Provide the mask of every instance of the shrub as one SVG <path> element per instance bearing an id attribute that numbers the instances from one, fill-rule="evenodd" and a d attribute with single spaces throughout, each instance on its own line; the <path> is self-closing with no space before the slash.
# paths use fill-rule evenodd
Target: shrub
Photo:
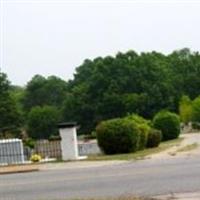
<path id="1" fill-rule="evenodd" d="M 192 128 L 196 130 L 200 130 L 200 123 L 198 122 L 192 122 Z"/>
<path id="2" fill-rule="evenodd" d="M 37 106 L 37 107 L 32 108 L 28 115 L 27 124 L 28 135 L 32 138 L 35 139 L 47 139 L 52 135 L 56 135 L 57 133 L 57 124 L 59 121 L 60 117 L 58 109 L 54 107 L 50 106 L 45 106 L 41 107 Z"/>
<path id="3" fill-rule="evenodd" d="M 98 143 L 100 147 L 105 154 L 127 153 L 136 151 L 138 147 L 139 131 L 139 130 L 135 122 L 127 119 L 114 119 L 110 120 L 104 121 L 99 124 L 96 129 Z"/>
<path id="4" fill-rule="evenodd" d="M 160 130 L 154 129 L 150 129 L 149 133 L 148 134 L 148 138 L 146 146 L 148 148 L 158 147 L 162 139 L 162 134 Z"/>
<path id="5" fill-rule="evenodd" d="M 137 124 L 139 131 L 138 148 L 138 150 L 142 150 L 145 149 L 147 142 L 148 137 L 148 133 L 150 129 L 150 121 L 145 119 L 142 117 L 136 114 L 131 114 L 126 117 L 126 119 L 133 121 Z"/>
<path id="6" fill-rule="evenodd" d="M 197 97 L 192 103 L 192 121 L 195 122 L 200 122 L 200 97 Z"/>
<path id="7" fill-rule="evenodd" d="M 189 97 L 187 96 L 182 96 L 182 97 L 179 104 L 179 110 L 180 118 L 183 123 L 187 124 L 191 121 L 192 115 L 192 103 Z"/>
<path id="8" fill-rule="evenodd" d="M 164 141 L 173 139 L 178 138 L 178 137 L 180 133 L 180 121 L 179 116 L 174 113 L 172 113 L 168 111 L 162 111 L 158 113 L 154 116 L 153 123 L 154 128 L 155 128 L 162 131 L 163 139 Z"/>
<path id="9" fill-rule="evenodd" d="M 130 114 L 132 115 L 128 115 L 128 116 L 124 118 L 131 120 L 132 120 L 138 124 L 145 124 L 150 125 L 151 122 L 148 120 L 147 120 L 140 116 L 136 114 Z"/>
<path id="10" fill-rule="evenodd" d="M 28 139 L 24 140 L 24 145 L 32 149 L 34 148 L 35 144 L 35 140 L 34 140 L 31 138 L 26 138 Z"/>
<path id="11" fill-rule="evenodd" d="M 142 150 L 145 149 L 145 148 L 147 144 L 148 136 L 150 129 L 150 127 L 146 124 L 140 124 L 138 125 L 139 131 L 139 137 L 138 146 L 138 150 Z"/>

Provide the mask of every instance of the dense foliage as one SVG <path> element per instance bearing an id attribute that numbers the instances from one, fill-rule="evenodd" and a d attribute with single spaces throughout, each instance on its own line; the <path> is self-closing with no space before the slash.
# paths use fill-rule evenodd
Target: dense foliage
<path id="1" fill-rule="evenodd" d="M 137 124 L 133 121 L 125 119 L 114 119 L 110 120 L 104 121 L 99 124 L 96 129 L 98 143 L 100 147 L 103 151 L 104 153 L 108 154 L 127 153 L 136 151 L 138 148 L 139 133 L 139 129 L 137 128 Z"/>
<path id="2" fill-rule="evenodd" d="M 166 111 L 162 111 L 158 113 L 157 113 L 154 118 L 153 121 L 153 125 L 155 129 L 161 130 L 163 138 L 164 141 L 173 139 L 178 138 L 178 137 L 180 133 L 180 121 L 179 116 L 174 113 L 173 113 Z"/>
<path id="3" fill-rule="evenodd" d="M 32 108 L 30 112 L 29 113 L 27 123 L 29 136 L 35 139 L 47 139 L 52 135 L 56 135 L 58 131 L 57 129 L 57 125 L 60 119 L 59 113 L 56 108 L 51 106 L 47 106 L 41 107 L 37 106 L 37 107 Z"/>
<path id="4" fill-rule="evenodd" d="M 150 125 L 150 121 L 149 121 L 138 115 L 134 114 L 130 115 L 129 115 L 125 118 L 127 119 L 135 122 L 136 123 L 139 130 L 138 148 L 138 150 L 142 150 L 146 148 L 148 138 L 148 134 L 150 130 L 151 129 L 149 125 Z"/>
<path id="5" fill-rule="evenodd" d="M 200 124 L 200 97 L 197 97 L 192 103 L 192 121 L 195 122 L 199 122 Z"/>
<path id="6" fill-rule="evenodd" d="M 189 124 L 187 123 L 191 122 L 192 118 L 192 102 L 188 96 L 183 96 L 180 101 L 179 108 L 179 112 L 181 121 L 186 124 Z"/>
<path id="7" fill-rule="evenodd" d="M 191 102 L 200 95 L 200 56 L 198 52 L 192 52 L 186 48 L 167 55 L 158 52 L 142 53 L 139 54 L 133 51 L 129 51 L 124 53 L 119 53 L 115 56 L 98 57 L 92 60 L 86 59 L 76 70 L 73 79 L 67 82 L 57 77 L 53 76 L 46 78 L 39 75 L 34 76 L 27 84 L 24 88 L 15 86 L 11 88 L 5 74 L 0 74 L 0 128 L 14 126 L 19 127 L 22 121 L 22 128 L 26 127 L 27 123 L 27 117 L 33 108 L 39 106 L 51 106 L 55 107 L 62 117 L 62 121 L 77 121 L 81 127 L 78 133 L 85 134 L 90 134 L 99 123 L 103 120 L 127 116 L 127 114 L 134 113 L 150 119 L 159 111 L 165 109 L 175 112 L 180 111 L 181 121 L 187 123 L 191 120 L 199 120 L 194 110 L 199 110 L 199 105 L 191 105 Z M 181 98 L 185 95 L 189 97 Z"/>
<path id="8" fill-rule="evenodd" d="M 160 143 L 162 140 L 162 134 L 160 130 L 155 129 L 151 129 L 148 134 L 148 137 L 146 147 L 149 148 L 158 147 Z"/>
<path id="9" fill-rule="evenodd" d="M 195 52 L 194 53 L 187 49 L 174 52 L 168 56 L 155 52 L 138 54 L 132 50 L 126 53 L 119 53 L 114 57 L 108 56 L 104 58 L 100 57 L 93 60 L 85 60 L 83 64 L 77 68 L 73 80 L 69 82 L 69 89 L 63 107 L 63 115 L 65 120 L 73 120 L 78 121 L 81 126 L 80 132 L 85 133 L 90 133 L 93 128 L 101 121 L 107 119 L 126 116 L 129 113 L 136 113 L 147 118 L 151 118 L 158 112 L 163 109 L 167 109 L 174 112 L 178 112 L 179 102 L 180 98 L 184 95 L 188 95 L 192 99 L 196 97 L 200 94 L 200 54 Z"/>
<path id="10" fill-rule="evenodd" d="M 6 133 L 9 132 L 19 135 L 18 127 L 19 128 L 21 124 L 21 117 L 20 113 L 18 109 L 15 101 L 10 94 L 10 84 L 8 80 L 7 81 L 7 77 L 4 73 L 0 73 L 0 137 L 6 137 Z"/>
<path id="11" fill-rule="evenodd" d="M 23 104 L 24 110 L 29 112 L 33 107 L 38 106 L 46 106 L 44 105 L 54 106 L 60 108 L 67 92 L 67 83 L 61 79 L 55 76 L 51 76 L 46 79 L 43 76 L 37 75 L 32 78 L 32 80 L 27 84 L 26 88 L 22 102 Z"/>

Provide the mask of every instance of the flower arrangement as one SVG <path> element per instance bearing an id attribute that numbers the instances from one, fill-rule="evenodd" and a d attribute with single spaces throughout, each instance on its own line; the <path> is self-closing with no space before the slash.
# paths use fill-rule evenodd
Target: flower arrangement
<path id="1" fill-rule="evenodd" d="M 30 159 L 32 162 L 40 162 L 42 158 L 41 157 L 39 154 L 33 154 Z"/>

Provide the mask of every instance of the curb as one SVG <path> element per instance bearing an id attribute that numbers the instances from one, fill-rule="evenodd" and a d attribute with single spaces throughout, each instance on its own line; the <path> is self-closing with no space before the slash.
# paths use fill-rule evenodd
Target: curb
<path id="1" fill-rule="evenodd" d="M 39 168 L 37 167 L 32 167 L 28 166 L 24 167 L 25 166 L 21 167 L 23 166 L 15 166 L 11 167 L 3 167 L 1 168 L 0 166 L 0 175 L 11 174 L 19 173 L 23 173 L 34 172 L 39 171 Z"/>

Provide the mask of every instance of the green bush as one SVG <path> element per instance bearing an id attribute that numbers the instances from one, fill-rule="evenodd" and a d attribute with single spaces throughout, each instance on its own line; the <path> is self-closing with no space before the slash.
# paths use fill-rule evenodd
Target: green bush
<path id="1" fill-rule="evenodd" d="M 192 128 L 196 130 L 200 130 L 200 123 L 198 122 L 192 122 Z"/>
<path id="2" fill-rule="evenodd" d="M 182 96 L 182 97 L 179 103 L 179 112 L 181 121 L 185 124 L 187 124 L 191 121 L 192 115 L 192 102 L 188 96 Z"/>
<path id="3" fill-rule="evenodd" d="M 197 97 L 192 103 L 192 122 L 200 122 L 200 97 Z"/>
<path id="4" fill-rule="evenodd" d="M 174 113 L 172 113 L 168 111 L 162 111 L 158 113 L 154 116 L 153 123 L 154 128 L 155 128 L 162 131 L 163 139 L 164 141 L 173 139 L 178 138 L 178 137 L 180 133 L 180 121 L 179 116 Z"/>
<path id="5" fill-rule="evenodd" d="M 133 121 L 125 119 L 114 119 L 110 120 L 104 121 L 99 124 L 96 129 L 97 137 L 98 144 L 102 150 L 105 154 L 110 154 L 127 153 L 136 151 L 138 148 L 139 130 L 136 123 Z"/>
<path id="6" fill-rule="evenodd" d="M 136 114 L 131 114 L 127 116 L 126 115 L 125 119 L 132 120 L 136 123 L 139 124 L 145 124 L 150 125 L 151 121 L 147 120 L 140 116 Z"/>
<path id="7" fill-rule="evenodd" d="M 32 139 L 32 138 L 28 138 L 23 141 L 25 146 L 26 146 L 32 149 L 35 147 L 35 140 Z"/>
<path id="8" fill-rule="evenodd" d="M 29 136 L 34 139 L 50 139 L 48 138 L 52 135 L 57 135 L 57 123 L 59 122 L 60 116 L 58 109 L 54 107 L 50 106 L 45 106 L 41 107 L 37 106 L 32 108 L 28 115 L 27 122 L 27 131 Z"/>
<path id="9" fill-rule="evenodd" d="M 138 146 L 138 150 L 142 150 L 146 148 L 148 138 L 149 130 L 150 132 L 150 127 L 146 124 L 140 124 L 138 125 L 139 131 L 139 137 Z"/>
<path id="10" fill-rule="evenodd" d="M 126 117 L 126 119 L 133 121 L 136 123 L 139 129 L 139 135 L 138 146 L 138 150 L 142 150 L 145 149 L 147 142 L 148 137 L 148 133 L 150 129 L 150 121 L 145 119 L 142 117 L 136 114 L 131 114 Z"/>
<path id="11" fill-rule="evenodd" d="M 154 129 L 150 129 L 149 133 L 148 134 L 148 138 L 146 146 L 148 148 L 158 147 L 162 139 L 162 134 L 160 130 Z"/>

